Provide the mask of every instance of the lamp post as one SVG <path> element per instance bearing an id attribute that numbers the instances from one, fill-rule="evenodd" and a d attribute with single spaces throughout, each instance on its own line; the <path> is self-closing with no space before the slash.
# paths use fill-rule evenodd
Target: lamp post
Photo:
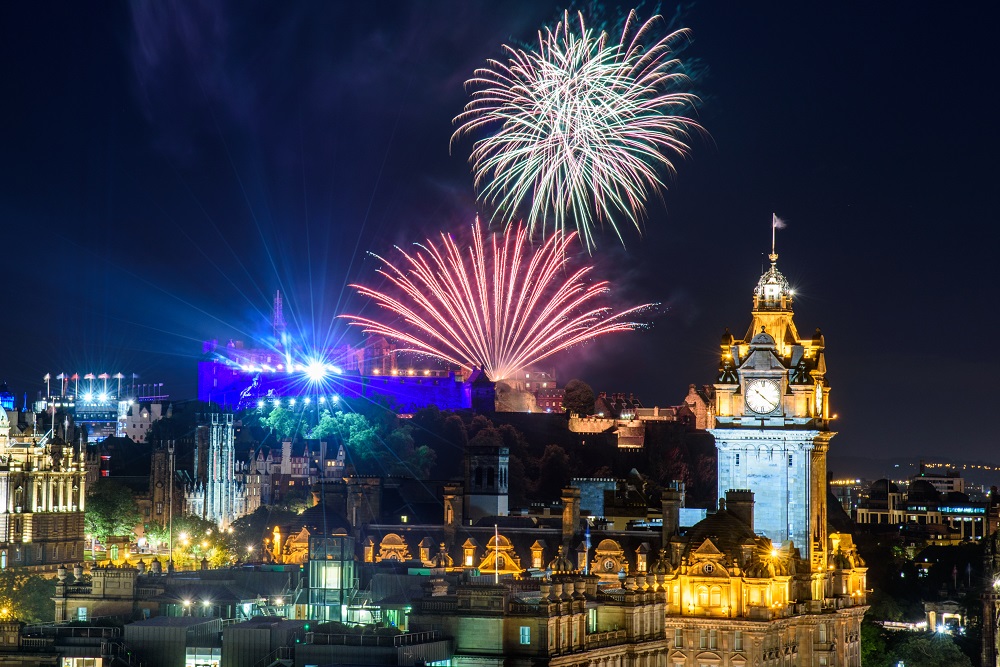
<path id="1" fill-rule="evenodd" d="M 172 527 L 174 474 L 175 457 L 175 444 L 173 440 L 168 441 L 169 470 L 168 507 L 168 572 L 173 572 L 173 531 Z"/>

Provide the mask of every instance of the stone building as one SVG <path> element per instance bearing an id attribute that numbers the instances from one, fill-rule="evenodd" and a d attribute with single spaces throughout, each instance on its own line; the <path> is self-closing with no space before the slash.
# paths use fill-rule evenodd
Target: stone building
<path id="1" fill-rule="evenodd" d="M 224 528 L 246 512 L 244 486 L 237 480 L 234 447 L 234 430 L 233 413 L 212 413 L 203 417 L 196 430 L 193 471 L 193 479 L 184 491 L 185 512 L 214 522 Z"/>
<path id="2" fill-rule="evenodd" d="M 0 567 L 52 564 L 82 559 L 84 552 L 85 467 L 84 454 L 58 440 L 50 440 L 48 435 L 28 438 L 11 437 L 6 411 L 0 411 Z"/>

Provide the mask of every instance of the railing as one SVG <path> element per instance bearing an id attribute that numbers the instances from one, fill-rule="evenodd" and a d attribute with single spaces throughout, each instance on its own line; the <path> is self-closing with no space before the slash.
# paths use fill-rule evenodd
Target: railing
<path id="1" fill-rule="evenodd" d="M 443 638 L 441 631 L 435 630 L 427 631 L 403 634 L 394 636 L 393 638 L 395 646 L 406 646 L 430 642 L 439 640 Z"/>
<path id="2" fill-rule="evenodd" d="M 444 612 L 453 611 L 458 608 L 457 602 L 453 601 L 432 601 L 426 599 L 420 602 L 420 608 L 425 611 L 439 611 Z"/>
<path id="3" fill-rule="evenodd" d="M 393 635 L 357 634 L 340 634 L 306 633 L 306 643 L 317 645 L 339 645 L 362 646 L 395 647 L 416 645 L 442 639 L 442 633 L 438 631 L 424 631 L 426 632 L 409 633 Z"/>
<path id="4" fill-rule="evenodd" d="M 594 648 L 616 645 L 627 641 L 627 631 L 623 630 L 615 630 L 613 631 L 599 632 L 586 635 L 584 641 L 585 647 L 589 649 Z"/>
<path id="5" fill-rule="evenodd" d="M 20 648 L 29 649 L 48 649 L 53 647 L 55 639 L 46 637 L 22 637 L 20 640 Z"/>
<path id="6" fill-rule="evenodd" d="M 116 658 L 133 667 L 143 667 L 143 664 L 127 645 L 120 641 L 103 642 L 101 649 L 102 656 L 106 656 Z"/>
<path id="7" fill-rule="evenodd" d="M 253 667 L 269 667 L 276 662 L 280 660 L 291 660 L 293 657 L 293 648 L 290 646 L 282 646 L 273 651 L 255 663 Z"/>

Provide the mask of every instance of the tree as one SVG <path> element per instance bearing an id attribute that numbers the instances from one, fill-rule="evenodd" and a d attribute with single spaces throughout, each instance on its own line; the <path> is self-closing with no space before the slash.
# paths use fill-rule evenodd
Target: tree
<path id="1" fill-rule="evenodd" d="M 880 625 L 867 619 L 862 620 L 860 641 L 861 649 L 861 661 L 862 667 L 889 667 L 889 657 L 887 653 L 887 643 L 885 632 Z"/>
<path id="2" fill-rule="evenodd" d="M 540 499 L 547 499 L 559 498 L 562 490 L 569 484 L 572 474 L 569 455 L 560 445 L 550 444 L 545 449 L 538 466 L 539 474 L 536 486 L 536 496 Z"/>
<path id="3" fill-rule="evenodd" d="M 55 606 L 52 598 L 55 593 L 55 580 L 47 580 L 40 576 L 12 568 L 0 569 L 0 620 L 16 619 L 28 623 L 53 622 L 55 614 Z"/>
<path id="4" fill-rule="evenodd" d="M 972 663 L 968 657 L 960 651 L 950 636 L 936 633 L 932 634 L 905 633 L 901 632 L 889 651 L 890 659 L 890 664 L 902 663 L 909 667 L 972 667 Z"/>
<path id="5" fill-rule="evenodd" d="M 233 522 L 232 540 L 235 548 L 242 558 L 253 560 L 259 557 L 263 546 L 263 539 L 269 535 L 273 526 L 288 523 L 296 516 L 294 512 L 265 507 L 260 507 L 253 513 L 242 517 Z"/>
<path id="6" fill-rule="evenodd" d="M 110 537 L 131 536 L 141 519 L 132 490 L 110 479 L 101 479 L 91 489 L 88 495 L 85 514 L 85 526 L 87 533 L 105 543 Z"/>
<path id="7" fill-rule="evenodd" d="M 303 425 L 303 413 L 277 406 L 274 406 L 271 410 L 267 417 L 261 420 L 263 425 L 272 431 L 278 440 L 287 440 L 292 439 L 301 433 Z"/>
<path id="8" fill-rule="evenodd" d="M 584 416 L 593 415 L 595 410 L 595 395 L 591 386 L 582 380 L 576 379 L 568 381 L 564 389 L 564 394 L 563 405 L 569 413 Z"/>

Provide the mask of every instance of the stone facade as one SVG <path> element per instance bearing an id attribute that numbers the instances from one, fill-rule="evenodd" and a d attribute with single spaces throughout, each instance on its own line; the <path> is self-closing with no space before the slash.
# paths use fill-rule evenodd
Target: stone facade
<path id="1" fill-rule="evenodd" d="M 197 426 L 194 455 L 194 476 L 192 484 L 184 491 L 186 513 L 210 520 L 222 527 L 227 527 L 246 512 L 245 501 L 245 488 L 237 479 L 234 452 L 234 423 L 232 413 L 214 413 L 205 416 L 204 422 Z"/>
<path id="2" fill-rule="evenodd" d="M 54 564 L 83 558 L 85 541 L 84 518 L 86 477 L 84 455 L 68 445 L 51 441 L 46 437 L 17 438 L 10 435 L 10 424 L 4 411 L 0 411 L 0 568 Z"/>

